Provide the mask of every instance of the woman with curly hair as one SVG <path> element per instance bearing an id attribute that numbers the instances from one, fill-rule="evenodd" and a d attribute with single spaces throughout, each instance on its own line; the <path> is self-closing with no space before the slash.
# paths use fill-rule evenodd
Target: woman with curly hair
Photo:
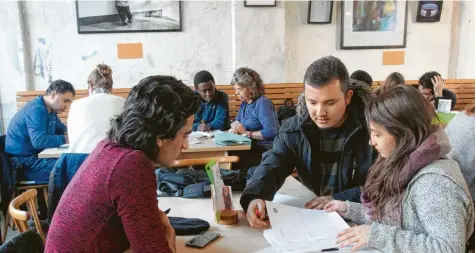
<path id="1" fill-rule="evenodd" d="M 245 159 L 240 160 L 240 164 L 244 166 L 236 165 L 242 169 L 248 169 L 249 167 L 258 165 L 261 159 L 261 154 L 272 147 L 273 141 L 278 132 L 278 121 L 274 106 L 271 100 L 264 96 L 264 84 L 259 74 L 255 70 L 244 67 L 236 70 L 233 76 L 231 83 L 235 91 L 236 95 L 242 102 L 237 116 L 231 126 L 230 132 L 236 134 L 245 135 L 253 140 L 252 145 L 252 150 L 246 160 L 247 164 L 243 163 Z"/>
<path id="2" fill-rule="evenodd" d="M 447 135 L 436 125 L 432 125 L 432 121 L 436 116 L 431 104 L 414 88 L 406 85 L 401 85 L 384 92 L 371 101 L 365 112 L 371 135 L 370 143 L 378 150 L 380 156 L 371 168 L 361 194 L 361 204 L 334 200 L 325 205 L 325 211 L 337 211 L 340 215 L 361 225 L 347 229 L 338 234 L 337 242 L 342 247 L 353 244 L 353 251 L 365 245 L 376 248 L 384 252 L 465 252 L 465 244 L 474 229 L 474 208 L 469 190 L 457 162 L 445 158 L 451 148 Z"/>
<path id="3" fill-rule="evenodd" d="M 46 244 L 46 252 L 123 252 L 130 247 L 133 252 L 175 252 L 175 234 L 165 214 L 159 209 L 156 194 L 157 185 L 154 170 L 156 164 L 163 166 L 171 166 L 182 150 L 188 148 L 188 136 L 191 132 L 195 113 L 198 109 L 199 97 L 187 86 L 173 77 L 167 76 L 151 76 L 141 80 L 138 85 L 134 86 L 124 104 L 124 111 L 111 122 L 111 127 L 106 140 L 101 141 L 81 166 L 64 192 L 53 217 Z"/>

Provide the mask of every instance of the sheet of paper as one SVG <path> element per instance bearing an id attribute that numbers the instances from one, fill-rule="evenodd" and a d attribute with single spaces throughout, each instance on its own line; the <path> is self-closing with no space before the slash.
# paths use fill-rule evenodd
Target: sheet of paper
<path id="1" fill-rule="evenodd" d="M 282 194 L 278 192 L 278 193 L 275 194 L 273 201 L 275 203 L 277 203 L 285 205 L 292 206 L 300 208 L 304 208 L 305 204 L 309 201 L 308 200 L 296 197 L 283 194 Z"/>
<path id="2" fill-rule="evenodd" d="M 221 133 L 223 132 L 219 130 L 216 130 L 209 132 L 195 131 L 190 134 L 189 137 L 200 139 L 201 138 L 213 138 L 217 133 Z"/>
<path id="3" fill-rule="evenodd" d="M 191 138 L 189 135 L 188 139 L 189 145 L 198 144 L 200 143 L 199 139 L 195 138 Z"/>
<path id="4" fill-rule="evenodd" d="M 336 234 L 349 227 L 347 224 L 336 212 L 328 213 L 322 210 L 316 210 L 299 208 L 266 201 L 267 212 L 275 235 L 278 241 L 300 241 L 310 239 L 316 240 L 327 239 L 336 239 Z"/>
<path id="5" fill-rule="evenodd" d="M 334 244 L 337 238 L 321 240 L 311 240 L 295 242 L 286 242 L 278 241 L 275 236 L 272 229 L 268 229 L 262 233 L 271 246 L 255 253 L 269 253 L 273 252 L 278 253 L 316 253 L 321 252 L 322 249 L 339 248 L 338 246 Z M 356 252 L 367 253 L 377 253 L 381 251 L 373 249 L 367 248 L 363 248 Z M 350 252 L 352 245 L 332 252 Z"/>

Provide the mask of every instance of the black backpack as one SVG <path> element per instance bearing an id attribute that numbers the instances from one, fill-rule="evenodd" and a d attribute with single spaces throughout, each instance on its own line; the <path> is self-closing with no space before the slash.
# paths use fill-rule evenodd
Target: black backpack
<path id="1" fill-rule="evenodd" d="M 206 198 L 211 196 L 210 183 L 207 173 L 203 170 L 178 169 L 160 168 L 155 171 L 157 178 L 158 197 L 164 197 L 171 196 L 189 198 Z M 233 191 L 240 191 L 244 189 L 246 185 L 246 172 L 232 170 L 220 169 L 220 173 L 225 185 L 231 186 Z"/>

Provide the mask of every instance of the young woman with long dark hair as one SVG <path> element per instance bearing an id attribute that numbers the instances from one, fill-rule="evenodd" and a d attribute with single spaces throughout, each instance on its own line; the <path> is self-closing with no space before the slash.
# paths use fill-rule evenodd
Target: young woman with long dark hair
<path id="1" fill-rule="evenodd" d="M 362 204 L 342 201 L 332 201 L 325 206 L 326 211 L 337 211 L 340 215 L 361 225 L 347 229 L 338 234 L 337 242 L 342 247 L 353 244 L 353 251 L 367 244 L 384 252 L 464 252 L 466 242 L 474 229 L 474 209 L 470 193 L 457 163 L 445 157 L 451 149 L 448 138 L 442 129 L 432 123 L 435 113 L 430 103 L 414 88 L 403 84 L 379 94 L 367 107 L 366 115 L 371 135 L 371 144 L 378 150 L 379 156 L 375 164 L 371 167 L 361 195 Z"/>

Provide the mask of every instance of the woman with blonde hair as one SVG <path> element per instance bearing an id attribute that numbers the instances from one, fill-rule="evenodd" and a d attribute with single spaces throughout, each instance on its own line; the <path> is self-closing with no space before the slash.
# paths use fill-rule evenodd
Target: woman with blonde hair
<path id="1" fill-rule="evenodd" d="M 436 125 L 432 125 L 432 121 L 436 116 L 431 104 L 414 88 L 406 85 L 400 85 L 380 94 L 370 102 L 365 112 L 371 135 L 370 143 L 378 150 L 379 156 L 375 164 L 371 167 L 361 194 L 361 203 L 330 201 L 324 208 L 328 212 L 337 211 L 340 215 L 361 225 L 344 230 L 337 235 L 337 242 L 342 248 L 353 244 L 353 251 L 365 245 L 376 248 L 383 252 L 430 252 L 435 253 L 464 252 L 466 243 L 474 229 L 474 208 L 471 196 L 457 162 L 445 158 L 451 148 L 447 135 Z"/>
<path id="2" fill-rule="evenodd" d="M 107 65 L 103 64 L 98 64 L 94 70 L 90 74 L 87 81 L 89 96 L 84 98 L 78 99 L 73 102 L 70 108 L 68 119 L 68 133 L 70 144 L 69 151 L 72 153 L 90 153 L 102 139 L 107 138 L 107 132 L 110 128 L 110 122 L 114 117 L 122 112 L 125 99 L 112 94 L 113 81 L 111 68 Z"/>

